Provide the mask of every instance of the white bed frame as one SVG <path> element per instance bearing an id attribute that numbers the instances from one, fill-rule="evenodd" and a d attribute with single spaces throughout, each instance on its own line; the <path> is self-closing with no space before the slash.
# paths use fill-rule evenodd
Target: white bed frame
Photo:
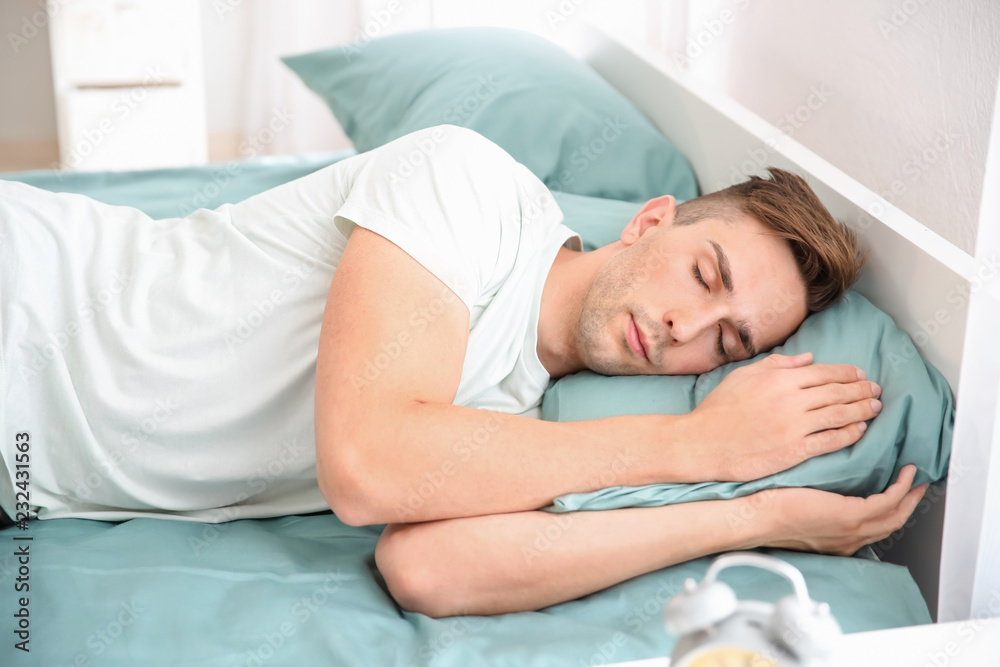
<path id="1" fill-rule="evenodd" d="M 983 264 L 895 207 L 771 125 L 718 91 L 711 90 L 683 75 L 666 56 L 638 52 L 583 19 L 559 35 L 558 43 L 587 63 L 640 108 L 691 161 L 704 193 L 732 184 L 734 172 L 742 179 L 773 165 L 803 175 L 835 216 L 855 227 L 871 255 L 856 289 L 893 317 L 898 325 L 916 339 L 920 352 L 944 374 L 959 399 L 951 470 L 952 483 L 959 469 L 962 482 L 950 486 L 947 518 L 943 496 L 928 497 L 929 510 L 882 555 L 883 559 L 908 566 L 928 602 L 931 613 L 941 620 L 969 619 L 1000 583 L 1000 568 L 983 561 L 984 554 L 1000 553 L 997 508 L 986 505 L 991 451 L 1000 451 L 1000 429 L 994 429 L 1000 356 L 989 349 L 989 334 L 996 338 L 998 316 L 987 315 L 969 337 L 977 352 L 976 365 L 962 368 L 971 303 L 975 323 L 977 310 L 1000 304 L 1000 280 L 990 279 L 964 304 L 954 294 L 979 284 L 975 276 Z M 998 197 L 987 193 L 981 214 L 999 213 Z M 993 161 L 987 172 L 996 175 L 997 127 L 995 123 Z M 994 480 L 1000 463 L 1000 454 L 991 457 Z M 990 351 L 993 359 L 979 358 Z"/>

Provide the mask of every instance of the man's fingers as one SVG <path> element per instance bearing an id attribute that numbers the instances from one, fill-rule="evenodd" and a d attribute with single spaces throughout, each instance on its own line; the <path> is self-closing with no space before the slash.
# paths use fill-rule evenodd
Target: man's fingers
<path id="1" fill-rule="evenodd" d="M 930 483 L 924 483 L 909 490 L 904 497 L 897 508 L 897 514 L 901 517 L 899 527 L 912 514 L 923 497 Z"/>
<path id="2" fill-rule="evenodd" d="M 833 405 L 853 403 L 865 399 L 878 398 L 881 394 L 881 387 L 873 382 L 865 380 L 842 384 L 834 383 L 813 387 L 803 390 L 805 398 L 805 409 L 813 410 Z"/>
<path id="3" fill-rule="evenodd" d="M 887 537 L 904 526 L 908 518 L 912 515 L 930 485 L 926 483 L 911 489 L 906 493 L 898 504 L 879 520 L 879 536 L 874 541 Z"/>
<path id="4" fill-rule="evenodd" d="M 911 490 L 911 486 L 916 472 L 916 465 L 910 464 L 902 468 L 895 482 L 888 487 L 883 493 L 871 496 L 867 499 L 871 505 L 869 517 L 878 516 L 897 508 Z"/>
<path id="5" fill-rule="evenodd" d="M 883 493 L 871 496 L 865 501 L 867 518 L 863 522 L 863 543 L 868 544 L 887 538 L 893 533 L 903 527 L 907 520 L 912 514 L 926 491 L 928 484 L 910 488 L 916 472 L 916 466 L 908 465 L 901 470 L 896 482 L 889 486 Z"/>
<path id="6" fill-rule="evenodd" d="M 814 410 L 808 413 L 809 419 L 807 426 L 809 432 L 813 433 L 833 429 L 838 429 L 843 427 L 872 419 L 881 411 L 881 402 L 875 399 L 867 398 L 847 405 L 834 405 Z"/>
<path id="7" fill-rule="evenodd" d="M 867 427 L 864 422 L 848 424 L 840 428 L 821 431 L 810 434 L 804 438 L 805 452 L 809 458 L 838 450 L 855 443 L 860 439 Z"/>
<path id="8" fill-rule="evenodd" d="M 772 354 L 761 361 L 778 368 L 793 368 L 807 366 L 812 362 L 813 356 L 811 352 L 807 352 L 791 356 L 790 355 Z"/>
<path id="9" fill-rule="evenodd" d="M 850 383 L 866 379 L 866 375 L 863 370 L 855 366 L 847 364 L 814 364 L 796 370 L 795 382 L 801 388 L 815 387 L 833 383 Z"/>

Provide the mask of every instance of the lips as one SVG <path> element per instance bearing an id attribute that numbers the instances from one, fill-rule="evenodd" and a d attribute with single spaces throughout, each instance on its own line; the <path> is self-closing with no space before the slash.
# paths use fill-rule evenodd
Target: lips
<path id="1" fill-rule="evenodd" d="M 644 345 L 641 338 L 641 334 L 638 329 L 633 317 L 630 316 L 630 320 L 627 335 L 629 345 L 633 352 L 648 362 L 648 356 Z"/>

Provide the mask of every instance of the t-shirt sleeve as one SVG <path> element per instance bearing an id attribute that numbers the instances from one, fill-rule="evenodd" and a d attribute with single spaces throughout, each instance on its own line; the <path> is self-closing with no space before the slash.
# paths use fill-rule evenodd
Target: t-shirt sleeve
<path id="1" fill-rule="evenodd" d="M 348 239 L 356 224 L 369 229 L 400 247 L 457 294 L 472 312 L 474 305 L 512 268 L 520 240 L 534 210 L 562 217 L 546 188 L 532 173 L 503 150 L 474 131 L 451 125 L 441 125 L 412 133 L 371 151 L 369 159 L 358 171 L 342 206 L 337 212 L 334 225 Z"/>

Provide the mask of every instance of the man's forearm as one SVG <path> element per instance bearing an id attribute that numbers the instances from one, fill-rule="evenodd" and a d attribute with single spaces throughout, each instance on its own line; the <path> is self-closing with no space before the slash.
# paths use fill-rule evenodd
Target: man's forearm
<path id="1" fill-rule="evenodd" d="M 456 519 L 388 527 L 376 551 L 376 561 L 395 598 L 405 608 L 432 616 L 481 615 L 533 610 L 586 595 L 631 578 L 693 558 L 724 551 L 756 547 L 764 543 L 769 529 L 763 516 L 745 499 L 701 502 L 659 507 L 559 514 L 537 511 Z"/>
<path id="2" fill-rule="evenodd" d="M 881 494 L 860 498 L 806 488 L 777 488 L 730 500 L 697 502 L 657 507 L 557 514 L 534 511 L 388 526 L 376 547 L 376 561 L 395 599 L 405 608 L 434 616 L 500 613 L 536 609 L 582 596 L 642 574 L 693 558 L 725 551 L 767 546 L 843 555 L 853 554 L 864 545 L 879 541 L 902 527 L 919 502 L 927 486 L 910 487 L 917 467 L 904 466 L 896 482 Z"/>
<path id="3" fill-rule="evenodd" d="M 698 469 L 697 448 L 684 443 L 684 417 L 656 415 L 622 416 L 579 422 L 559 423 L 451 405 L 415 403 L 393 411 L 392 418 L 364 425 L 361 415 L 333 442 L 317 441 L 318 472 L 328 501 L 347 523 L 396 523 L 533 510 L 550 504 L 554 498 L 567 493 L 590 491 L 617 485 L 634 486 L 653 483 L 709 480 L 710 471 Z M 363 442 L 355 440 L 360 432 L 367 434 Z"/>

